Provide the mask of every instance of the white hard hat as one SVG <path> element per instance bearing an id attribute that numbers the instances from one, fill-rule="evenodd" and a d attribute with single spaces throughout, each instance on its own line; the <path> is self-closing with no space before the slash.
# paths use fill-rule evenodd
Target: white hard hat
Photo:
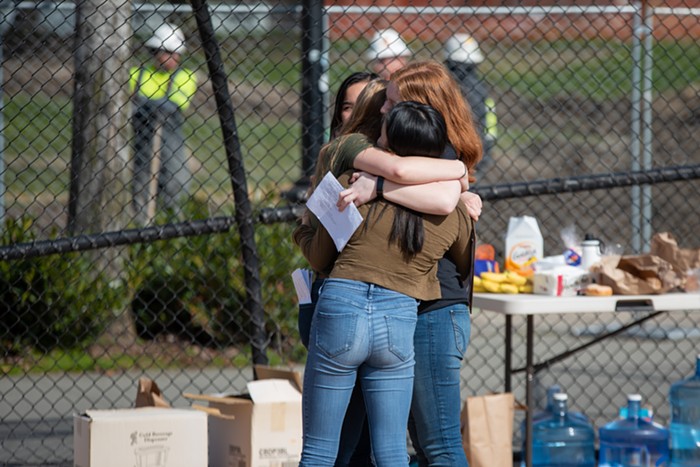
<path id="1" fill-rule="evenodd" d="M 157 28 L 151 38 L 146 41 L 145 46 L 153 49 L 164 50 L 168 52 L 183 54 L 186 50 L 184 35 L 180 29 L 168 23 L 165 23 Z"/>
<path id="2" fill-rule="evenodd" d="M 367 52 L 367 56 L 368 60 L 373 60 L 405 56 L 410 56 L 412 55 L 410 50 L 395 30 L 391 29 L 387 29 L 375 32 L 368 51 Z"/>
<path id="3" fill-rule="evenodd" d="M 476 40 L 468 34 L 464 33 L 459 34 L 456 34 L 448 39 L 445 45 L 445 49 L 446 59 L 459 62 L 472 63 L 476 64 L 480 63 L 485 59 Z"/>

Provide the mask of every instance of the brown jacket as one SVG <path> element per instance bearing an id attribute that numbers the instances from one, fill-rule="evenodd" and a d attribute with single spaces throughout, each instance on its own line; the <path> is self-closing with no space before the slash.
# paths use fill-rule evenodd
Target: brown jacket
<path id="1" fill-rule="evenodd" d="M 432 300 L 440 298 L 440 287 L 437 278 L 437 262 L 447 252 L 456 264 L 462 279 L 466 279 L 472 264 L 470 239 L 473 223 L 462 203 L 448 216 L 422 215 L 426 238 L 422 251 L 413 259 L 405 260 L 397 244 L 388 242 L 393 220 L 393 204 L 378 220 L 376 215 L 367 220 L 370 203 L 359 208 L 365 222 L 369 222 L 369 229 L 364 229 L 364 222 L 352 236 L 342 252 L 338 254 L 331 238 L 323 227 L 315 228 L 301 224 L 294 232 L 294 239 L 314 270 L 323 271 L 332 267 L 329 277 L 356 280 L 376 284 L 421 300 Z M 385 200 L 375 200 L 371 203 L 378 203 L 375 213 L 382 210 Z M 347 186 L 348 174 L 338 178 L 341 183 Z"/>

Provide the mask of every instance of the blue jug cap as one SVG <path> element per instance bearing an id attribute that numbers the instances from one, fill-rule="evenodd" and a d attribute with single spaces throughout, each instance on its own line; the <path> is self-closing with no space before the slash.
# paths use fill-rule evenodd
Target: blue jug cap
<path id="1" fill-rule="evenodd" d="M 639 411 L 639 418 L 640 418 L 646 421 L 651 422 L 653 418 L 653 410 L 648 407 L 641 407 Z M 626 419 L 628 414 L 628 406 L 624 406 L 619 408 L 618 413 L 618 418 L 622 419 Z"/>

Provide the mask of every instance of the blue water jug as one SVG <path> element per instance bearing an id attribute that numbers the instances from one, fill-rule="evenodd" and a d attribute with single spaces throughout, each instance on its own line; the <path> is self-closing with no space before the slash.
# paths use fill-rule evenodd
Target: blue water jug
<path id="1" fill-rule="evenodd" d="M 546 406 L 544 410 L 533 413 L 533 424 L 541 420 L 552 417 L 554 413 L 555 402 L 554 399 L 554 394 L 563 392 L 561 387 L 557 384 L 553 384 L 547 388 L 546 397 Z M 577 418 L 586 423 L 591 423 L 587 416 L 580 412 L 576 412 L 568 411 L 568 415 L 572 417 Z M 524 435 L 525 428 L 525 419 L 521 423 L 521 430 Z"/>
<path id="2" fill-rule="evenodd" d="M 695 467 L 700 466 L 700 354 L 696 359 L 696 371 L 693 377 L 672 384 L 670 391 L 671 419 L 670 431 L 671 439 L 671 467 Z"/>
<path id="3" fill-rule="evenodd" d="M 599 467 L 664 467 L 669 465 L 669 430 L 658 424 L 640 417 L 641 396 L 637 394 L 630 394 L 628 398 L 627 414 L 626 418 L 613 421 L 605 425 L 599 429 L 600 452 Z"/>
<path id="4" fill-rule="evenodd" d="M 532 413 L 532 424 L 533 424 L 552 417 L 554 413 L 554 394 L 562 392 L 561 387 L 556 384 L 547 387 L 546 398 L 546 406 L 543 410 Z M 526 419 L 523 419 L 520 424 L 520 428 L 522 443 L 521 452 L 523 456 L 525 455 L 526 427 Z M 525 461 L 523 460 L 520 467 L 525 467 Z"/>
<path id="5" fill-rule="evenodd" d="M 567 404 L 568 396 L 564 393 L 553 394 L 554 404 L 552 416 L 538 421 L 533 424 L 532 457 L 532 465 L 539 467 L 595 467 L 595 433 L 591 424 L 582 420 L 580 416 L 573 416 L 568 411 Z"/>
<path id="6" fill-rule="evenodd" d="M 561 393 L 562 391 L 561 386 L 555 384 L 548 387 L 546 393 L 546 405 L 544 410 L 535 412 L 532 416 L 533 424 L 544 419 L 552 417 L 554 412 L 555 403 L 554 398 L 554 394 Z M 521 424 L 521 429 L 524 435 L 525 423 L 525 419 Z"/>
<path id="7" fill-rule="evenodd" d="M 533 425 L 542 420 L 550 418 L 554 415 L 554 406 L 555 408 L 554 394 L 563 392 L 561 388 L 558 384 L 553 384 L 547 388 L 546 395 L 546 405 L 544 410 L 535 412 L 532 416 L 532 421 Z M 522 449 L 521 453 L 525 454 L 526 424 L 526 419 L 523 419 L 520 424 L 521 437 L 523 441 Z M 589 419 L 582 413 L 569 411 L 567 415 L 578 419 L 585 423 L 591 423 Z"/>

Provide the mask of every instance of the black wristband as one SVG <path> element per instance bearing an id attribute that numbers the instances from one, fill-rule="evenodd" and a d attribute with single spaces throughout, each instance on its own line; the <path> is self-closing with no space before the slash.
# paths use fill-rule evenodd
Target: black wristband
<path id="1" fill-rule="evenodd" d="M 377 177 L 376 188 L 376 194 L 378 199 L 384 198 L 383 197 L 384 177 L 380 176 Z"/>

